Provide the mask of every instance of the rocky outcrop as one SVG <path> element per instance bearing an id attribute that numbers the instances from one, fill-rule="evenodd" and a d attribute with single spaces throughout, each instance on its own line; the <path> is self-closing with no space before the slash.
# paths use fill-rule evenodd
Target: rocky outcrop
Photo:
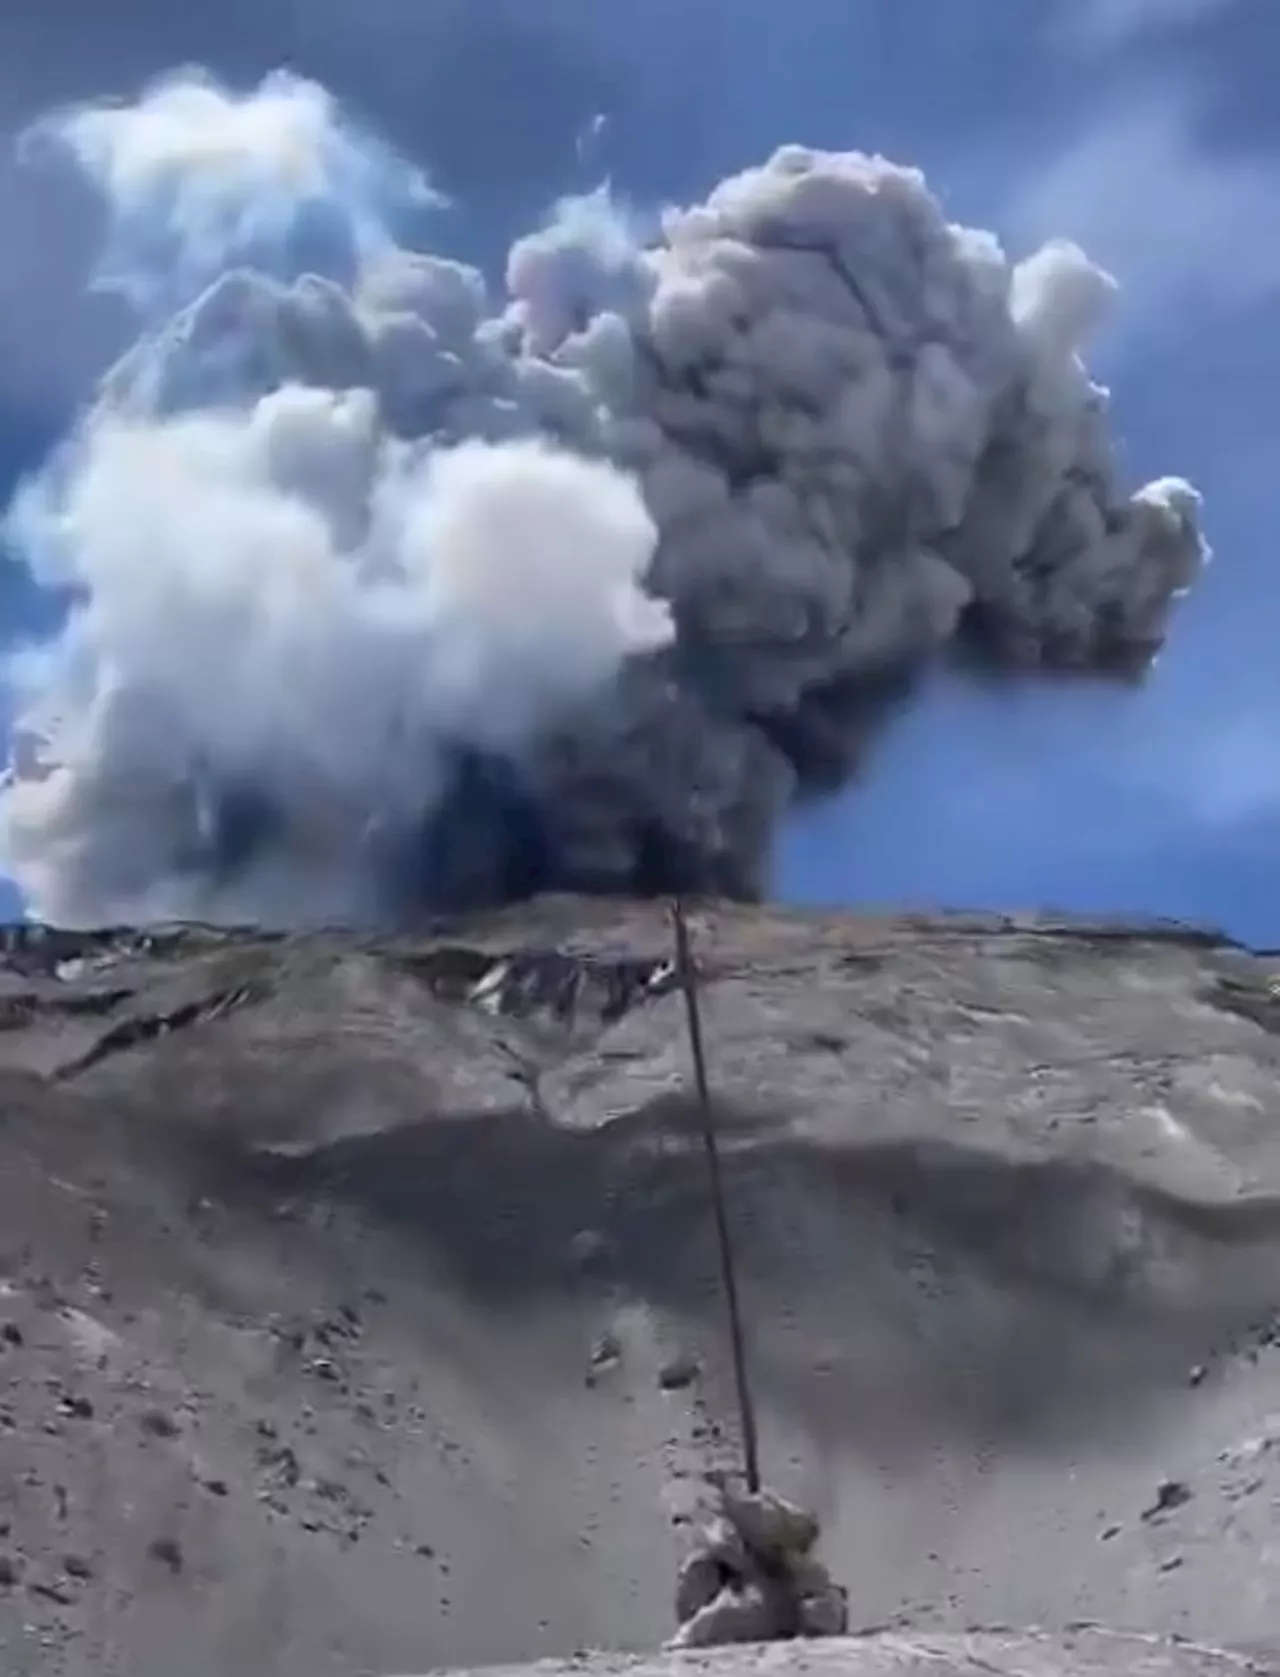
<path id="1" fill-rule="evenodd" d="M 848 1598 L 815 1553 L 820 1527 L 811 1514 L 767 1489 L 756 1492 L 722 1492 L 715 1515 L 702 1526 L 679 1571 L 674 1605 L 679 1629 L 669 1645 L 686 1648 L 842 1635 L 848 1630 Z"/>
<path id="2" fill-rule="evenodd" d="M 0 948 L 0 1645 L 5 1675 L 331 1677 L 569 1654 L 578 1647 L 651 1650 L 673 1634 L 672 1586 L 724 1479 L 741 1466 L 707 1191 L 667 918 L 656 906 L 555 899 L 405 937 L 274 936 L 183 927 L 79 933 L 14 928 Z M 858 918 L 696 904 L 691 915 L 767 1483 L 822 1522 L 821 1558 L 848 1593 L 849 1622 L 913 1627 L 905 1641 L 857 1644 L 858 1670 L 912 1671 L 910 1649 L 978 1624 L 1110 1625 L 1256 1647 L 1275 1637 L 1280 1575 L 1270 1512 L 1280 1491 L 1280 1043 L 1275 961 L 1187 929 L 987 916 Z M 1030 1645 L 1008 1641 L 976 1656 L 1016 1672 Z M 1183 1671 L 1165 1644 L 1149 1670 Z M 845 1659 L 833 1638 L 805 1658 Z"/>

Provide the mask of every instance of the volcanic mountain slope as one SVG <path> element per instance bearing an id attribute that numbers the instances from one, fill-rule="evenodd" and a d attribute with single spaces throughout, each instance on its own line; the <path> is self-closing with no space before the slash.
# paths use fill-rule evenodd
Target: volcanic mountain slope
<path id="1" fill-rule="evenodd" d="M 0 1664 L 10 1676 L 333 1677 L 656 1645 L 670 1632 L 673 1573 L 708 1474 L 735 1465 L 736 1442 L 706 1188 L 666 918 L 656 906 L 553 899 L 413 937 L 270 936 L 193 928 L 84 934 L 15 927 L 0 958 Z M 1270 1537 L 1280 1482 L 1280 1010 L 1269 961 L 1192 930 L 989 917 L 845 918 L 704 904 L 692 916 L 769 1482 L 815 1507 L 856 1625 L 903 1624 L 925 1639 L 974 1625 L 1102 1623 L 1249 1649 L 1254 1671 L 1280 1643 L 1280 1551 Z"/>

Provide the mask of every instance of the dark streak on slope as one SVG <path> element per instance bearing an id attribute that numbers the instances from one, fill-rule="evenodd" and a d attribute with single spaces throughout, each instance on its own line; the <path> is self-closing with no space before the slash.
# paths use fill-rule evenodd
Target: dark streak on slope
<path id="1" fill-rule="evenodd" d="M 106 1032 L 85 1052 L 57 1069 L 56 1078 L 63 1081 L 79 1076 L 109 1057 L 141 1047 L 171 1032 L 215 1021 L 225 1017 L 231 1010 L 265 998 L 265 988 L 251 985 L 240 986 L 215 992 L 159 1012 L 144 1012 L 121 1021 Z M 131 992 L 115 992 L 117 999 L 129 999 Z"/>

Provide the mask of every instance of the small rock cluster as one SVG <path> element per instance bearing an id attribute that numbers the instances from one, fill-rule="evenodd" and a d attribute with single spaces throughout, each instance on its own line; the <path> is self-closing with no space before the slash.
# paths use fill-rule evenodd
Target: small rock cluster
<path id="1" fill-rule="evenodd" d="M 820 1531 L 814 1516 L 768 1489 L 741 1495 L 726 1490 L 679 1571 L 675 1605 L 679 1629 L 667 1646 L 681 1648 L 845 1634 L 848 1627 L 848 1596 L 813 1553 Z"/>

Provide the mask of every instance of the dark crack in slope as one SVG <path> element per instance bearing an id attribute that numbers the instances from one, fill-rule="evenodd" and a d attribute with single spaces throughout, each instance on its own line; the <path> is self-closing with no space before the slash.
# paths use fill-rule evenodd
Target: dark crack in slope
<path id="1" fill-rule="evenodd" d="M 267 993 L 264 985 L 241 984 L 234 987 L 214 992 L 157 1012 L 141 1012 L 123 1020 L 102 1035 L 81 1055 L 57 1068 L 56 1077 L 63 1081 L 79 1076 L 109 1057 L 136 1049 L 172 1032 L 210 1023 L 223 1018 L 232 1010 L 263 999 Z M 130 992 L 117 992 L 118 997 L 127 998 Z"/>

